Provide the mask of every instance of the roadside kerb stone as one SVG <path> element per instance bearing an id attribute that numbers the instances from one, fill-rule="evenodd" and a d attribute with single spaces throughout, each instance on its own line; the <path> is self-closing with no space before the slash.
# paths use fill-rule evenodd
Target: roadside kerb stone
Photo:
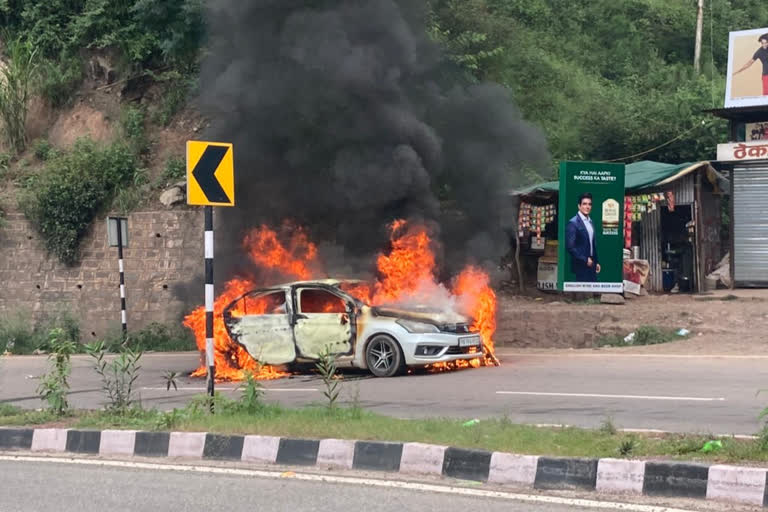
<path id="1" fill-rule="evenodd" d="M 137 432 L 136 437 L 135 451 L 134 454 L 138 456 L 157 457 L 164 457 L 168 455 L 170 439 L 170 434 L 167 432 Z"/>
<path id="2" fill-rule="evenodd" d="M 66 451 L 70 452 L 81 453 L 98 454 L 100 449 L 101 431 L 83 430 L 70 430 L 67 432 Z"/>
<path id="3" fill-rule="evenodd" d="M 563 458 L 539 457 L 537 465 L 537 470 L 534 487 L 538 489 L 564 489 L 575 488 L 591 490 L 595 490 L 596 486 L 598 459 Z"/>
<path id="4" fill-rule="evenodd" d="M 714 465 L 709 468 L 707 483 L 706 495 L 707 499 L 726 501 L 735 501 L 742 503 L 756 505 L 764 505 L 766 490 L 766 475 L 768 471 L 763 468 L 750 468 L 725 465 Z"/>
<path id="5" fill-rule="evenodd" d="M 202 458 L 204 450 L 206 437 L 206 433 L 192 432 L 172 432 L 170 436 L 168 448 L 168 457 Z"/>
<path id="6" fill-rule="evenodd" d="M 203 453 L 203 458 L 218 459 L 224 459 L 241 460 L 244 441 L 244 437 L 235 435 L 222 435 L 207 433 Z"/>
<path id="7" fill-rule="evenodd" d="M 105 430 L 101 432 L 99 448 L 99 455 L 134 455 L 134 451 L 136 442 L 136 431 L 132 430 Z"/>
<path id="8" fill-rule="evenodd" d="M 352 469 L 354 460 L 355 448 L 355 441 L 351 440 L 329 439 L 320 440 L 317 458 L 317 464 L 347 469 Z"/>
<path id="9" fill-rule="evenodd" d="M 0 431 L 0 448 L 21 449 L 31 449 L 34 431 L 33 429 L 24 429 L 2 428 Z"/>
<path id="10" fill-rule="evenodd" d="M 627 493 L 642 494 L 643 488 L 645 469 L 645 462 L 641 461 L 637 461 L 616 459 L 600 459 L 598 463 L 597 474 L 596 488 L 598 492 L 621 493 Z"/>
<path id="11" fill-rule="evenodd" d="M 443 466 L 443 475 L 455 478 L 467 480 L 479 481 L 483 482 L 487 481 L 490 469 L 491 452 L 479 450 L 472 450 L 450 447 L 446 449 Z"/>
<path id="12" fill-rule="evenodd" d="M 374 442 L 358 441 L 355 444 L 353 468 L 357 469 L 383 471 L 399 471 L 403 448 L 403 443 Z"/>
<path id="13" fill-rule="evenodd" d="M 65 452 L 66 450 L 67 435 L 68 429 L 35 429 L 33 435 L 31 447 L 31 451 L 42 452 Z"/>
<path id="14" fill-rule="evenodd" d="M 319 441 L 315 440 L 297 439 L 281 438 L 279 442 L 279 447 L 276 460 L 277 464 L 312 466 L 316 465 L 319 448 Z"/>
<path id="15" fill-rule="evenodd" d="M 667 496 L 697 498 L 705 498 L 707 493 L 707 484 L 709 467 L 705 465 L 694 464 L 674 463 L 647 462 L 645 470 L 643 493 L 652 496 Z"/>
<path id="16" fill-rule="evenodd" d="M 242 458 L 243 461 L 248 461 L 265 462 L 271 464 L 276 463 L 281 438 L 272 436 L 247 435 L 244 439 Z"/>
<path id="17" fill-rule="evenodd" d="M 441 475 L 443 466 L 445 452 L 448 447 L 435 445 L 419 443 L 405 443 L 403 446 L 399 470 L 402 473 L 415 474 L 428 474 Z"/>
<path id="18" fill-rule="evenodd" d="M 499 484 L 506 484 L 527 486 L 532 487 L 535 481 L 538 464 L 538 456 L 533 456 L 517 455 L 499 452 L 494 452 L 491 457 L 488 482 Z"/>

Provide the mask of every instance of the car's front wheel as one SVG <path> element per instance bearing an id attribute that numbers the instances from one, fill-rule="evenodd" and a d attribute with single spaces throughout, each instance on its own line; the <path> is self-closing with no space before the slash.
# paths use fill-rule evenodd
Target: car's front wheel
<path id="1" fill-rule="evenodd" d="M 366 347 L 366 362 L 369 370 L 377 377 L 391 377 L 400 373 L 404 367 L 404 360 L 401 349 L 396 341 L 389 336 L 381 334 L 373 337 Z"/>

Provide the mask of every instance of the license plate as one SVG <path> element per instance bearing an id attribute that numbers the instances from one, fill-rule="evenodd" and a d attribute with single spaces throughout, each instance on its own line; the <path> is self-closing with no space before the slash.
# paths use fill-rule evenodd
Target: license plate
<path id="1" fill-rule="evenodd" d="M 479 346 L 481 343 L 481 339 L 479 335 L 475 336 L 463 337 L 459 338 L 459 346 L 462 347 Z"/>

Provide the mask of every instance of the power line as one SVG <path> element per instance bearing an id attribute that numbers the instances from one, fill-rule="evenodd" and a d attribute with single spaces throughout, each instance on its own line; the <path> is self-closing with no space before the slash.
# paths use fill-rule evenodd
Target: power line
<path id="1" fill-rule="evenodd" d="M 620 158 L 608 160 L 603 160 L 599 162 L 606 163 L 615 162 L 632 159 L 652 152 L 673 143 L 682 138 L 701 126 L 705 126 L 708 121 L 702 121 L 700 125 L 695 125 L 686 131 L 678 135 L 672 139 L 659 145 L 645 151 L 628 156 Z"/>

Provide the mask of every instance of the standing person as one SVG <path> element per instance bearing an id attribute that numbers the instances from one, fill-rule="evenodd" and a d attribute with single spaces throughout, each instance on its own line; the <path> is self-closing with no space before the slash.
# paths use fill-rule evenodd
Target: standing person
<path id="1" fill-rule="evenodd" d="M 768 33 L 767 33 L 760 36 L 758 40 L 761 46 L 754 54 L 753 57 L 738 70 L 734 72 L 734 76 L 749 68 L 758 60 L 760 60 L 762 64 L 762 95 L 768 95 Z"/>
<path id="2" fill-rule="evenodd" d="M 590 217 L 593 201 L 591 193 L 586 193 L 579 196 L 578 201 L 578 213 L 569 220 L 566 229 L 566 248 L 571 257 L 571 270 L 575 274 L 577 282 L 596 282 L 601 269 L 599 262 L 597 247 L 595 239 L 595 228 Z"/>

